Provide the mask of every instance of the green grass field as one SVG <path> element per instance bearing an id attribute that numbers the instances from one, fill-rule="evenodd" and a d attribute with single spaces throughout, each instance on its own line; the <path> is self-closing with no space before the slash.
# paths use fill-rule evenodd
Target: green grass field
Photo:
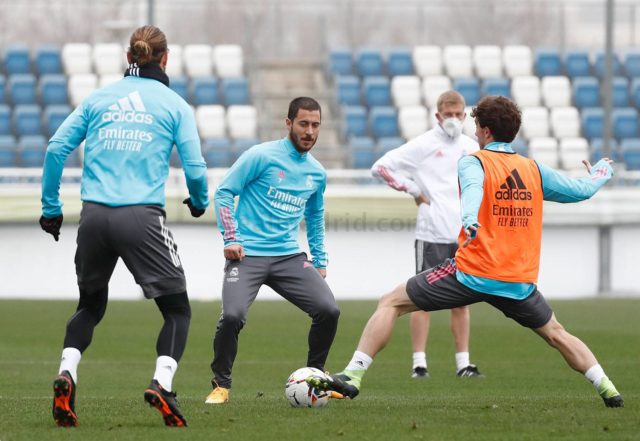
<path id="1" fill-rule="evenodd" d="M 286 302 L 256 302 L 250 311 L 247 325 L 241 335 L 230 404 L 210 407 L 202 403 L 210 388 L 211 339 L 220 310 L 219 303 L 194 303 L 190 339 L 174 383 L 190 428 L 183 430 L 164 427 L 159 413 L 144 404 L 142 396 L 154 369 L 156 336 L 162 321 L 153 302 L 112 302 L 80 366 L 76 408 L 81 424 L 76 430 L 55 428 L 51 415 L 51 382 L 57 370 L 65 323 L 75 309 L 75 302 L 47 301 L 0 301 L 0 440 L 302 440 L 325 439 L 392 440 L 638 440 L 640 436 L 640 380 L 637 367 L 640 354 L 639 300 L 551 301 L 560 322 L 590 345 L 626 400 L 624 409 L 606 409 L 590 384 L 580 375 L 570 370 L 558 354 L 530 331 L 522 328 L 486 305 L 472 306 L 471 356 L 488 378 L 480 380 L 457 379 L 454 375 L 452 338 L 448 328 L 448 313 L 442 312 L 433 315 L 429 351 L 431 379 L 415 380 L 410 378 L 410 353 L 407 318 L 401 318 L 389 346 L 378 357 L 365 378 L 361 395 L 356 400 L 333 401 L 324 409 L 291 409 L 283 396 L 284 383 L 290 372 L 305 364 L 308 318 Z M 354 350 L 362 327 L 375 307 L 375 302 L 341 302 L 342 314 L 338 333 L 326 368 L 335 371 L 342 369 Z"/>

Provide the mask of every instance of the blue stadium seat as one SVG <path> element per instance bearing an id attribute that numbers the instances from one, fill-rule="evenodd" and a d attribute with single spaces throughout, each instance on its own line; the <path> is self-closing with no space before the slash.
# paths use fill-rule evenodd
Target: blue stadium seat
<path id="1" fill-rule="evenodd" d="M 562 63 L 559 51 L 557 49 L 549 48 L 539 49 L 535 52 L 534 64 L 535 74 L 540 77 L 547 76 L 557 76 L 563 74 Z"/>
<path id="2" fill-rule="evenodd" d="M 18 105 L 14 107 L 13 114 L 13 124 L 15 133 L 20 137 L 28 135 L 42 135 L 42 130 L 41 111 L 39 105 Z"/>
<path id="3" fill-rule="evenodd" d="M 0 104 L 0 135 L 12 135 L 11 118 L 11 111 L 9 106 L 5 104 Z"/>
<path id="4" fill-rule="evenodd" d="M 595 60 L 594 67 L 595 73 L 600 79 L 604 78 L 605 54 L 603 51 L 598 51 L 595 56 Z M 613 53 L 613 67 L 612 72 L 613 76 L 620 75 L 621 67 L 620 61 L 618 55 L 615 53 Z"/>
<path id="5" fill-rule="evenodd" d="M 179 95 L 186 101 L 189 101 L 188 82 L 187 77 L 181 76 L 177 76 L 170 79 L 170 88 Z"/>
<path id="6" fill-rule="evenodd" d="M 5 75 L 0 74 L 0 104 L 5 104 L 7 103 L 7 99 L 5 91 L 6 87 L 6 80 L 4 76 Z"/>
<path id="7" fill-rule="evenodd" d="M 367 106 L 371 107 L 376 106 L 387 106 L 391 105 L 391 100 L 390 83 L 388 77 L 378 76 L 370 76 L 364 78 L 362 86 L 364 99 Z"/>
<path id="8" fill-rule="evenodd" d="M 249 86 L 247 78 L 243 77 L 239 77 L 235 78 L 222 78 L 222 92 L 224 99 L 225 106 L 236 105 L 243 105 L 250 104 L 251 100 L 250 99 Z"/>
<path id="9" fill-rule="evenodd" d="M 564 61 L 566 75 L 572 78 L 576 77 L 591 76 L 591 63 L 589 57 L 589 52 L 585 50 L 569 50 L 565 52 Z"/>
<path id="10" fill-rule="evenodd" d="M 383 75 L 383 64 L 382 55 L 379 49 L 367 48 L 362 48 L 357 51 L 355 57 L 358 74 L 363 77 L 368 76 L 378 76 Z"/>
<path id="11" fill-rule="evenodd" d="M 409 48 L 393 48 L 388 51 L 387 58 L 387 66 L 388 72 L 390 77 L 401 75 L 414 75 L 412 52 Z"/>
<path id="12" fill-rule="evenodd" d="M 18 144 L 18 163 L 24 167 L 43 167 L 47 144 L 46 139 L 41 135 L 28 135 L 20 137 Z"/>
<path id="13" fill-rule="evenodd" d="M 467 106 L 472 106 L 476 105 L 480 98 L 480 86 L 478 78 L 460 78 L 454 80 L 453 88 L 461 94 L 464 98 Z"/>
<path id="14" fill-rule="evenodd" d="M 637 108 L 640 109 L 640 78 L 634 78 L 631 83 L 630 92 L 632 105 Z"/>
<path id="15" fill-rule="evenodd" d="M 60 48 L 52 46 L 43 46 L 36 49 L 35 56 L 35 70 L 38 75 L 53 74 L 63 74 Z"/>
<path id="16" fill-rule="evenodd" d="M 218 88 L 218 83 L 217 79 L 211 76 L 206 77 L 197 77 L 192 79 L 191 86 L 191 96 L 192 98 L 191 103 L 195 106 L 211 104 L 219 104 L 220 102 Z"/>
<path id="17" fill-rule="evenodd" d="M 582 133 L 584 137 L 590 140 L 594 138 L 602 138 L 603 134 L 604 118 L 604 110 L 600 107 L 590 107 L 582 109 L 581 118 Z"/>
<path id="18" fill-rule="evenodd" d="M 366 136 L 368 131 L 367 126 L 367 112 L 364 106 L 343 106 L 343 121 L 345 129 L 345 134 L 347 137 L 358 136 Z"/>
<path id="19" fill-rule="evenodd" d="M 591 151 L 591 162 L 594 163 L 601 159 L 603 156 L 603 138 L 595 138 L 590 141 Z M 619 152 L 618 144 L 615 139 L 610 139 L 610 153 L 609 157 L 615 161 L 620 161 L 621 159 Z"/>
<path id="20" fill-rule="evenodd" d="M 231 141 L 227 137 L 223 138 L 215 138 L 205 139 L 202 146 L 203 154 L 205 160 L 208 168 L 212 168 L 229 167 L 233 161 L 232 148 Z"/>
<path id="21" fill-rule="evenodd" d="M 600 88 L 598 79 L 594 77 L 575 77 L 572 84 L 574 103 L 577 108 L 598 107 L 601 105 L 600 96 Z"/>
<path id="22" fill-rule="evenodd" d="M 44 113 L 44 120 L 45 136 L 51 137 L 62 123 L 68 116 L 72 110 L 69 105 L 50 105 L 45 108 Z"/>
<path id="23" fill-rule="evenodd" d="M 612 105 L 615 107 L 625 107 L 629 106 L 629 102 L 630 98 L 629 93 L 629 83 L 627 77 L 616 77 L 612 79 Z"/>
<path id="24" fill-rule="evenodd" d="M 640 50 L 638 49 L 627 51 L 624 58 L 624 70 L 626 75 L 630 80 L 636 77 L 640 77 Z"/>
<path id="25" fill-rule="evenodd" d="M 489 79 L 485 79 L 482 86 L 482 95 L 485 96 L 496 95 L 503 96 L 509 98 L 511 97 L 510 88 L 510 84 L 509 79 L 505 78 L 491 78 Z"/>
<path id="26" fill-rule="evenodd" d="M 232 150 L 234 163 L 240 156 L 243 153 L 255 145 L 259 144 L 260 140 L 256 138 L 239 138 L 234 141 L 234 144 Z"/>
<path id="27" fill-rule="evenodd" d="M 618 108 L 613 110 L 612 115 L 612 120 L 613 134 L 617 139 L 636 138 L 639 136 L 639 132 L 638 113 L 636 109 L 628 107 L 626 108 Z"/>
<path id="28" fill-rule="evenodd" d="M 338 104 L 343 105 L 361 105 L 360 94 L 360 81 L 358 77 L 351 75 L 341 75 L 336 77 L 336 93 Z"/>
<path id="29" fill-rule="evenodd" d="M 515 152 L 523 156 L 528 157 L 528 146 L 524 138 L 517 136 L 511 144 L 512 147 Z"/>
<path id="30" fill-rule="evenodd" d="M 378 106 L 376 107 L 372 107 L 369 114 L 369 122 L 374 138 L 387 137 L 395 137 L 399 136 L 398 116 L 395 108 L 390 106 Z"/>
<path id="31" fill-rule="evenodd" d="M 0 167 L 17 167 L 17 143 L 15 139 L 12 135 L 0 135 Z"/>
<path id="32" fill-rule="evenodd" d="M 329 70 L 331 74 L 338 75 L 353 75 L 353 61 L 352 52 L 348 49 L 335 49 L 330 51 L 329 58 Z"/>
<path id="33" fill-rule="evenodd" d="M 36 104 L 36 78 L 31 74 L 17 74 L 9 77 L 8 89 L 10 98 L 13 105 L 26 104 Z"/>
<path id="34" fill-rule="evenodd" d="M 4 72 L 9 75 L 20 74 L 27 74 L 31 72 L 29 52 L 28 48 L 24 46 L 15 45 L 17 46 L 11 46 L 6 48 L 3 56 Z"/>
<path id="35" fill-rule="evenodd" d="M 621 155 L 623 160 L 628 170 L 640 170 L 640 138 L 630 138 L 622 140 L 620 147 Z"/>
<path id="36" fill-rule="evenodd" d="M 43 105 L 63 105 L 68 103 L 68 96 L 67 81 L 65 75 L 51 74 L 46 74 L 40 77 L 39 88 L 41 100 Z"/>
<path id="37" fill-rule="evenodd" d="M 381 157 L 389 151 L 394 149 L 406 143 L 403 137 L 383 137 L 378 139 L 376 147 L 376 158 Z"/>
<path id="38" fill-rule="evenodd" d="M 375 159 L 374 148 L 374 142 L 372 138 L 364 136 L 366 137 L 354 137 L 350 139 L 349 146 L 351 167 L 360 169 L 365 168 L 370 168 L 373 164 Z"/>

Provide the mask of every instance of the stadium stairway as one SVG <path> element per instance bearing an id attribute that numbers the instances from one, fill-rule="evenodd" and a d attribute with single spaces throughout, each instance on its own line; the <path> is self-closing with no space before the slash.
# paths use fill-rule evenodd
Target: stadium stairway
<path id="1" fill-rule="evenodd" d="M 309 96 L 318 100 L 322 108 L 322 126 L 318 143 L 312 152 L 314 156 L 327 168 L 339 168 L 344 167 L 343 149 L 339 144 L 339 121 L 334 110 L 331 105 L 335 100 L 325 77 L 322 62 L 304 61 L 290 61 L 263 61 L 259 63 L 254 71 L 255 78 L 250 79 L 254 89 L 253 97 L 258 108 L 260 138 L 264 140 L 270 140 L 282 138 L 286 133 L 284 122 L 289 103 L 294 98 L 300 96 Z"/>

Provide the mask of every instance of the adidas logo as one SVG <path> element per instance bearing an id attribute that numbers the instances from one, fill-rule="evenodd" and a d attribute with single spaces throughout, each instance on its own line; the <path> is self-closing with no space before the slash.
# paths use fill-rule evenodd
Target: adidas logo
<path id="1" fill-rule="evenodd" d="M 532 193 L 526 190 L 526 188 L 517 170 L 518 169 L 513 169 L 510 174 L 505 180 L 505 182 L 501 185 L 499 190 L 495 192 L 495 196 L 496 200 L 532 200 Z"/>
<path id="2" fill-rule="evenodd" d="M 127 96 L 120 99 L 108 108 L 109 111 L 104 113 L 102 116 L 102 122 L 125 122 L 136 123 L 153 124 L 153 115 L 146 113 L 146 109 L 143 103 L 140 95 L 138 91 L 134 91 Z"/>

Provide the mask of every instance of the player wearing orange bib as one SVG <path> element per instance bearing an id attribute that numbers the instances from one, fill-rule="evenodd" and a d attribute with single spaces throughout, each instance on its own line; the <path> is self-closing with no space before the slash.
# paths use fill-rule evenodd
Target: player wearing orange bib
<path id="1" fill-rule="evenodd" d="M 418 310 L 430 311 L 453 308 L 480 302 L 487 302 L 523 326 L 530 328 L 561 353 L 570 367 L 584 375 L 594 386 L 607 407 L 623 407 L 623 399 L 607 376 L 591 351 L 582 341 L 565 330 L 536 286 L 539 266 L 543 200 L 565 203 L 585 200 L 594 195 L 612 176 L 611 161 L 605 158 L 593 166 L 583 160 L 590 176 L 578 179 L 568 178 L 543 164 L 516 154 L 510 145 L 521 127 L 521 112 L 515 103 L 503 97 L 483 97 L 471 114 L 476 123 L 476 134 L 481 150 L 460 160 L 458 173 L 461 193 L 463 227 L 459 237 L 459 248 L 454 258 L 415 276 L 382 297 L 375 312 L 367 323 L 352 359 L 343 372 L 326 379 L 312 377 L 307 380 L 312 386 L 334 390 L 352 398 L 358 395 L 362 378 L 375 356 L 388 342 L 398 316 Z"/>

